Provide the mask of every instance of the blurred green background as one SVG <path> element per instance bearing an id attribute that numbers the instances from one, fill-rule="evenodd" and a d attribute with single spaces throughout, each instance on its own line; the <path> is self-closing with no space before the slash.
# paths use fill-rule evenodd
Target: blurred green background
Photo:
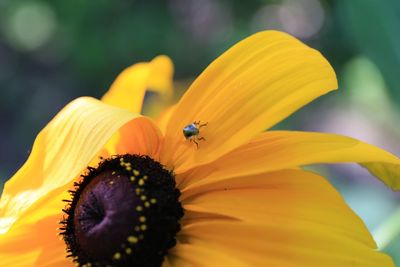
<path id="1" fill-rule="evenodd" d="M 349 135 L 374 144 L 400 155 L 400 129 L 399 125 L 400 85 L 400 0 L 357 0 L 347 1 L 297 0 L 275 1 L 174 0 L 162 1 L 59 1 L 23 1 L 0 0 L 0 185 L 12 175 L 26 160 L 35 137 L 40 130 L 66 103 L 79 96 L 86 95 L 101 97 L 118 73 L 124 68 L 138 61 L 149 60 L 159 54 L 167 54 L 174 60 L 176 69 L 175 80 L 193 79 L 216 57 L 236 42 L 255 32 L 266 29 L 276 29 L 288 32 L 322 52 L 333 65 L 338 75 L 341 90 L 319 99 L 284 122 L 277 128 L 331 132 Z M 351 207 L 362 217 L 382 248 L 392 255 L 400 267 L 400 209 L 400 194 L 392 192 L 358 166 L 350 164 L 337 166 L 315 166 L 318 170 L 328 177 L 343 195 Z"/>

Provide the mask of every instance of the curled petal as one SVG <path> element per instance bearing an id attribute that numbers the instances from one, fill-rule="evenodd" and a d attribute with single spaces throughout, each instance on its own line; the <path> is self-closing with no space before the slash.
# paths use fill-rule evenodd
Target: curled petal
<path id="1" fill-rule="evenodd" d="M 159 56 L 148 62 L 138 63 L 124 70 L 116 79 L 107 93 L 103 96 L 102 101 L 108 104 L 123 108 L 135 113 L 141 113 L 142 105 L 146 90 L 151 90 L 170 95 L 172 94 L 172 87 L 173 65 L 172 61 L 166 56 Z"/>
<path id="2" fill-rule="evenodd" d="M 83 97 L 73 101 L 64 108 L 39 134 L 34 143 L 31 154 L 26 162 L 21 168 L 5 185 L 0 201 L 0 234 L 4 234 L 33 204 L 54 190 L 70 183 L 88 166 L 114 133 L 123 125 L 139 116 L 122 109 L 107 105 L 93 98 Z"/>
<path id="3" fill-rule="evenodd" d="M 282 120 L 301 107 L 318 97 L 336 88 L 337 84 L 335 73 L 330 65 L 319 52 L 305 45 L 296 39 L 284 33 L 272 31 L 265 31 L 253 35 L 235 45 L 209 65 L 199 77 L 193 83 L 177 105 L 175 110 L 171 116 L 166 131 L 166 140 L 162 155 L 162 161 L 168 166 L 173 166 L 177 173 L 214 160 L 241 145 L 246 143 L 259 133 Z M 209 124 L 201 129 L 200 134 L 207 141 L 200 141 L 198 150 L 194 144 L 186 141 L 181 130 L 192 121 L 199 121 Z"/>
<path id="4" fill-rule="evenodd" d="M 377 252 L 375 243 L 361 219 L 348 207 L 340 195 L 324 178 L 313 173 L 300 170 L 282 170 L 269 173 L 233 178 L 207 185 L 194 191 L 183 193 L 183 202 L 186 212 L 185 216 L 189 217 L 194 213 L 196 218 L 200 218 L 199 213 L 220 215 L 220 220 L 215 216 L 208 219 L 194 219 L 184 226 L 178 237 L 185 242 L 195 246 L 210 244 L 217 246 L 216 250 L 236 257 L 252 266 L 328 266 L 335 267 L 372 266 L 377 267 L 386 266 L 394 267 L 393 263 L 387 255 Z M 224 219 L 226 215 L 237 219 Z"/>
<path id="5" fill-rule="evenodd" d="M 388 186 L 394 190 L 400 190 L 400 159 L 392 154 L 374 146 L 352 138 L 339 135 L 331 134 L 307 132 L 285 131 L 270 131 L 261 134 L 249 143 L 240 147 L 209 165 L 201 167 L 195 170 L 196 175 L 191 175 L 191 179 L 186 179 L 185 182 L 188 187 L 194 187 L 236 176 L 255 174 L 313 164 L 326 163 L 342 163 L 355 162 L 366 168 Z"/>

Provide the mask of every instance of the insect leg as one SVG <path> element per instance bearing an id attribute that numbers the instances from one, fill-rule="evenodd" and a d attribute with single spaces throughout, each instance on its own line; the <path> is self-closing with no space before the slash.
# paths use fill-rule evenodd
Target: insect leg
<path id="1" fill-rule="evenodd" d="M 200 120 L 199 123 L 199 129 L 203 127 L 208 125 L 208 122 L 204 123 L 205 124 L 200 124 Z"/>
<path id="2" fill-rule="evenodd" d="M 195 139 L 192 139 L 192 141 L 196 144 L 197 150 L 199 146 Z"/>

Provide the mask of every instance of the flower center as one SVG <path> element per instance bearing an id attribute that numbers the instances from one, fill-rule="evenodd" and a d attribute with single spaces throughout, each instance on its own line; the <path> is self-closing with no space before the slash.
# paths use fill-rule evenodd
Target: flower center
<path id="1" fill-rule="evenodd" d="M 61 233 L 66 244 L 69 255 L 78 266 L 114 266 L 157 267 L 161 266 L 166 252 L 176 244 L 175 236 L 180 229 L 179 221 L 183 214 L 183 210 L 179 200 L 180 192 L 175 186 L 175 180 L 173 174 L 163 168 L 161 164 L 147 156 L 127 155 L 117 156 L 102 161 L 96 169 L 89 167 L 87 174 L 83 175 L 81 182 L 75 184 L 75 190 L 71 192 L 72 200 L 65 200 L 69 206 L 63 210 L 67 215 L 62 221 Z"/>

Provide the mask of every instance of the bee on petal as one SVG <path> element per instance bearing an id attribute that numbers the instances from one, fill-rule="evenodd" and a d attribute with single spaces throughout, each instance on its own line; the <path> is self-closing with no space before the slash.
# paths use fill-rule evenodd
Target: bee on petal
<path id="1" fill-rule="evenodd" d="M 183 129 L 183 134 L 186 139 L 187 140 L 188 140 L 195 143 L 198 149 L 198 141 L 202 141 L 201 140 L 205 141 L 205 138 L 203 137 L 199 137 L 200 131 L 200 129 L 208 124 L 209 123 L 203 123 L 203 124 L 199 121 L 195 121 L 190 124 L 186 125 Z"/>

